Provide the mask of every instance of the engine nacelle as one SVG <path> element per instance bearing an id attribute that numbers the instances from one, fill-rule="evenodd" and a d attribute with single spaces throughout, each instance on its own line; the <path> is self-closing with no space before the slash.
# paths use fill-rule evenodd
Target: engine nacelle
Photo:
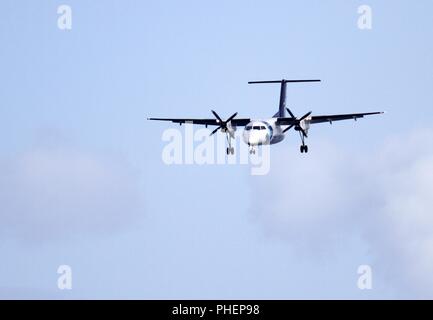
<path id="1" fill-rule="evenodd" d="M 230 121 L 227 125 L 227 128 L 226 128 L 222 130 L 224 133 L 228 133 L 232 138 L 235 138 L 235 134 L 237 127 L 231 124 L 231 123 Z"/>
<path id="2" fill-rule="evenodd" d="M 310 127 L 310 119 L 306 118 L 308 119 L 305 119 L 301 121 L 300 120 L 299 126 L 304 130 L 307 135 L 308 133 L 308 131 Z M 299 132 L 299 127 L 298 130 Z"/>

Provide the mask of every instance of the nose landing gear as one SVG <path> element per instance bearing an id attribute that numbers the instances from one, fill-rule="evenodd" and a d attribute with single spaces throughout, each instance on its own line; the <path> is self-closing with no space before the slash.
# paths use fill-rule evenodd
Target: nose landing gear
<path id="1" fill-rule="evenodd" d="M 251 154 L 255 154 L 256 152 L 255 148 L 249 144 L 248 143 L 249 151 L 250 156 Z"/>

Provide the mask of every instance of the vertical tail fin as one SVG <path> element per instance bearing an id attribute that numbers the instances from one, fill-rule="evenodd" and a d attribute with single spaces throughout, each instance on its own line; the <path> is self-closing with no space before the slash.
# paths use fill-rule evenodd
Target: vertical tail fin
<path id="1" fill-rule="evenodd" d="M 289 83 L 311 82 L 319 82 L 322 80 L 289 80 L 281 79 L 283 80 L 267 81 L 252 81 L 247 83 L 252 84 L 257 84 L 276 83 L 280 83 L 281 85 L 280 94 L 279 107 L 278 112 L 273 116 L 276 117 L 285 117 L 286 103 L 286 84 Z"/>

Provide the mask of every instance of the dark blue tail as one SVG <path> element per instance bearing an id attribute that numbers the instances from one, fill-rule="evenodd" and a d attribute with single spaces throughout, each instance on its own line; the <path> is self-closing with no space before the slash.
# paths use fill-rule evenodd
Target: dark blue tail
<path id="1" fill-rule="evenodd" d="M 269 81 L 252 81 L 247 83 L 251 84 L 270 83 L 281 83 L 281 84 L 279 106 L 278 112 L 272 117 L 285 117 L 286 113 L 286 84 L 288 83 L 309 82 L 319 82 L 322 80 L 289 80 L 281 79 L 283 80 Z"/>

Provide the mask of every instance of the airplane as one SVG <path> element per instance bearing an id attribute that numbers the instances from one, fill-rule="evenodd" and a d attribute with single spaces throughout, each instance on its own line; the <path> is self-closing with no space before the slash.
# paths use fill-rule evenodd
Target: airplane
<path id="1" fill-rule="evenodd" d="M 245 127 L 242 136 L 243 140 L 249 147 L 249 154 L 255 154 L 255 147 L 261 145 L 278 143 L 284 140 L 286 132 L 293 128 L 299 133 L 301 141 L 300 153 L 308 153 L 308 147 L 305 143 L 305 139 L 308 138 L 308 132 L 311 124 L 324 123 L 329 122 L 331 125 L 334 121 L 349 120 L 351 119 L 356 120 L 365 116 L 383 114 L 384 112 L 353 113 L 349 114 L 320 115 L 314 116 L 311 111 L 299 118 L 298 119 L 286 105 L 286 87 L 288 83 L 321 82 L 317 79 L 311 80 L 291 80 L 281 79 L 283 80 L 261 81 L 251 81 L 247 84 L 271 84 L 278 83 L 281 85 L 278 111 L 270 118 L 264 119 L 236 118 L 237 112 L 224 121 L 213 109 L 211 111 L 215 118 L 211 119 L 175 118 L 148 118 L 148 120 L 165 121 L 169 121 L 180 124 L 187 123 L 209 126 L 217 126 L 210 134 L 211 136 L 217 132 L 220 131 L 226 134 L 228 145 L 226 151 L 227 155 L 234 154 L 234 149 L 231 142 L 234 137 L 237 127 Z M 285 116 L 287 111 L 289 116 Z"/>

